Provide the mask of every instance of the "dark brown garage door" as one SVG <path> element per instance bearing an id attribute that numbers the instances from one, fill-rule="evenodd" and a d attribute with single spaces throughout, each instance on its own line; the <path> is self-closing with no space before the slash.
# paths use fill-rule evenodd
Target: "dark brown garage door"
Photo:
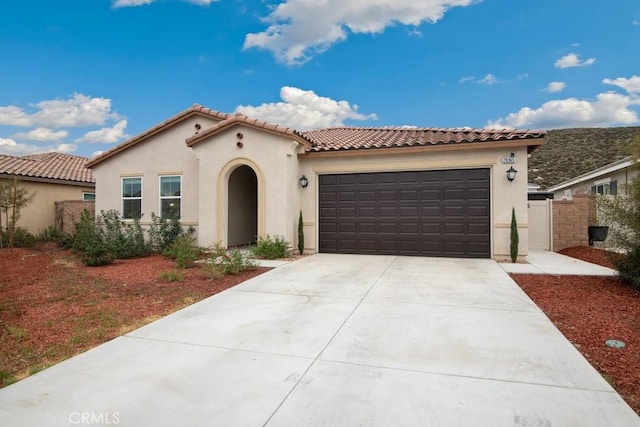
<path id="1" fill-rule="evenodd" d="M 323 175 L 319 176 L 319 228 L 320 252 L 330 253 L 386 254 L 457 257 L 490 257 L 490 196 L 489 169 L 462 169 L 452 170 L 391 172 Z"/>

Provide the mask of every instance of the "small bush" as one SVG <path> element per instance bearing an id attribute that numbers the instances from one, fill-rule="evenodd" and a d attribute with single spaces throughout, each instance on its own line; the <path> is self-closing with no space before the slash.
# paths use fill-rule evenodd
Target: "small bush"
<path id="1" fill-rule="evenodd" d="M 81 254 L 81 261 L 88 266 L 97 266 L 110 264 L 114 259 L 108 247 L 99 234 L 94 220 L 88 210 L 84 210 L 81 215 L 79 222 L 75 224 L 75 234 L 72 245 L 73 249 Z"/>
<path id="2" fill-rule="evenodd" d="M 229 274 L 238 274 L 241 272 L 255 269 L 258 266 L 254 259 L 252 259 L 250 255 L 238 249 L 227 250 L 219 244 L 215 244 L 209 251 L 209 261 L 206 265 L 206 268 L 211 278 L 220 278 Z"/>
<path id="3" fill-rule="evenodd" d="M 100 240 L 96 239 L 93 244 L 89 244 L 81 254 L 81 260 L 85 265 L 90 266 L 96 266 L 107 265 L 113 262 L 113 257 L 110 252 L 107 246 Z"/>
<path id="4" fill-rule="evenodd" d="M 179 282 L 183 282 L 184 278 L 183 274 L 178 271 L 173 270 L 171 271 L 161 273 L 160 278 L 165 281 L 170 283 L 178 281 Z"/>
<path id="5" fill-rule="evenodd" d="M 97 230 L 98 234 L 115 258 L 120 259 L 124 259 L 147 256 L 151 251 L 151 247 L 145 242 L 144 234 L 139 219 L 135 219 L 132 223 L 122 221 L 117 211 L 113 210 L 102 211 L 96 220 L 100 225 Z"/>
<path id="6" fill-rule="evenodd" d="M 49 226 L 40 232 L 37 237 L 37 240 L 43 242 L 53 242 L 57 244 L 57 246 L 63 249 L 70 249 L 72 246 L 74 237 L 71 235 L 60 230 L 53 226 Z"/>
<path id="7" fill-rule="evenodd" d="M 165 251 L 178 237 L 184 234 L 184 231 L 178 218 L 163 218 L 151 212 L 151 218 L 152 222 L 149 228 L 149 242 L 151 247 L 154 252 L 161 253 Z"/>
<path id="8" fill-rule="evenodd" d="M 21 247 L 26 248 L 35 246 L 36 241 L 36 237 L 32 234 L 26 229 L 21 227 L 17 227 L 14 232 L 13 239 L 13 247 Z M 0 238 L 2 239 L 2 243 L 1 247 L 9 247 L 9 238 L 8 233 L 4 233 L 0 232 Z"/>
<path id="9" fill-rule="evenodd" d="M 256 257 L 268 259 L 275 259 L 288 257 L 290 253 L 290 244 L 281 236 L 277 236 L 273 237 L 269 235 L 265 237 L 259 237 L 256 246 L 251 247 L 251 251 Z"/>
<path id="10" fill-rule="evenodd" d="M 164 252 L 164 255 L 172 259 L 174 259 L 178 268 L 190 268 L 202 253 L 202 249 L 197 246 L 195 237 L 189 234 L 185 234 L 175 239 Z"/>
<path id="11" fill-rule="evenodd" d="M 636 247 L 630 251 L 624 256 L 614 257 L 612 260 L 619 273 L 619 277 L 627 281 L 636 289 L 640 290 L 640 247 Z"/>

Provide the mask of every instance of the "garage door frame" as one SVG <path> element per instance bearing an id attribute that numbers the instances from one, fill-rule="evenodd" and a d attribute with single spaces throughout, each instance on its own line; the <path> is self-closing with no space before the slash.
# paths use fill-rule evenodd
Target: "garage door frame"
<path id="1" fill-rule="evenodd" d="M 341 172 L 335 171 L 317 173 L 317 232 L 318 252 L 341 253 L 380 253 L 404 255 L 482 258 L 491 258 L 493 250 L 492 209 L 493 196 L 492 191 L 492 168 L 488 166 L 475 166 L 470 167 L 411 169 L 364 171 L 351 172 L 347 171 Z M 454 250 L 449 250 L 441 245 L 437 251 L 425 245 L 434 245 L 432 241 L 422 238 L 412 240 L 423 246 L 417 249 L 413 247 L 400 247 L 398 233 L 395 246 L 389 241 L 390 247 L 385 247 L 383 243 L 375 248 L 371 247 L 363 249 L 358 247 L 348 249 L 335 247 L 328 249 L 326 245 L 327 239 L 325 215 L 322 210 L 327 207 L 327 202 L 321 198 L 326 197 L 327 179 L 343 177 L 351 182 L 356 178 L 376 176 L 393 176 L 397 178 L 395 192 L 417 189 L 401 182 L 403 175 L 430 175 L 427 181 L 418 180 L 417 187 L 421 192 L 433 190 L 434 185 L 441 194 L 437 204 L 443 218 L 449 218 L 441 213 L 449 205 L 442 195 L 445 191 L 451 193 L 460 190 L 460 186 L 467 194 L 462 202 L 456 208 L 465 207 L 467 211 L 464 221 L 460 217 L 455 219 L 467 225 L 463 234 L 466 252 L 462 252 L 458 249 Z M 461 175 L 466 176 L 464 184 L 457 184 L 453 181 L 447 182 L 446 177 Z M 483 210 L 481 220 L 473 217 L 473 221 L 469 221 L 469 208 L 473 208 L 477 212 Z M 478 199 L 469 199 L 469 190 L 485 194 Z M 476 242 L 469 243 L 469 229 L 472 225 L 476 230 L 477 234 L 471 234 Z M 353 189 L 358 191 L 362 188 L 358 182 L 353 182 Z M 376 197 L 377 208 L 382 208 L 379 193 Z M 448 226 L 450 221 L 443 221 L 439 225 L 442 234 L 442 227 Z M 439 183 L 431 181 L 436 174 L 443 181 Z M 381 224 L 377 224 L 375 235 L 379 237 Z M 418 208 L 423 211 L 425 206 L 420 198 Z M 409 229 L 400 220 L 396 225 Z M 422 214 L 418 214 L 418 220 L 422 221 L 426 218 Z M 351 234 L 355 232 L 353 224 L 349 224 Z M 344 182 L 335 187 L 346 188 Z M 429 208 L 433 208 L 435 201 L 431 200 Z M 380 219 L 380 209 L 374 217 Z M 453 235 L 451 247 L 456 242 Z M 396 205 L 399 211 L 401 206 L 398 201 Z M 420 222 L 420 227 L 424 229 L 424 222 Z M 383 192 L 379 185 L 376 191 Z M 425 235 L 422 231 L 416 234 Z M 360 218 L 360 214 L 356 214 L 356 218 Z M 342 222 L 335 225 L 342 226 Z M 351 206 L 355 209 L 360 206 Z M 414 243 L 408 242 L 409 246 Z"/>

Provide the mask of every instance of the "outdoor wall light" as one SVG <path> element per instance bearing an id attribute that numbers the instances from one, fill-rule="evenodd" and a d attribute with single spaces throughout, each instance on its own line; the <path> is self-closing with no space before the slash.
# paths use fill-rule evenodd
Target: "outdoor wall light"
<path id="1" fill-rule="evenodd" d="M 309 182 L 305 175 L 302 175 L 299 179 L 301 187 L 304 188 L 306 188 L 308 186 Z"/>
<path id="2" fill-rule="evenodd" d="M 507 176 L 507 179 L 511 182 L 513 182 L 516 176 L 517 172 L 518 171 L 514 169 L 512 165 L 506 172 Z"/>

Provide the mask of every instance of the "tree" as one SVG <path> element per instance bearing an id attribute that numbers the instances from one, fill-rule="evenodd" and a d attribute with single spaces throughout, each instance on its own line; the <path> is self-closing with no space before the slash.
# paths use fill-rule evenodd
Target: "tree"
<path id="1" fill-rule="evenodd" d="M 17 221 L 19 220 L 22 209 L 30 203 L 36 195 L 25 188 L 20 186 L 18 178 L 14 177 L 13 179 L 6 179 L 0 180 L 0 248 L 3 247 L 5 238 L 7 242 L 7 247 L 12 247 L 14 242 Z M 4 217 L 4 226 L 3 223 L 3 215 Z"/>
<path id="2" fill-rule="evenodd" d="M 603 221 L 611 226 L 612 240 L 615 246 L 626 252 L 626 256 L 615 257 L 613 261 L 621 277 L 632 283 L 636 288 L 640 289 L 640 173 L 624 186 L 624 194 L 613 196 L 602 196 L 598 198 L 598 211 Z M 640 166 L 640 133 L 631 142 L 629 153 L 634 161 L 633 169 L 638 170 Z"/>
<path id="3" fill-rule="evenodd" d="M 602 196 L 598 198 L 598 213 L 603 222 L 611 225 L 612 240 L 617 247 L 628 251 L 640 247 L 640 173 L 627 184 L 622 186 L 625 191 L 618 195 L 614 196 Z M 629 147 L 629 153 L 634 161 L 632 168 L 638 170 L 640 166 L 640 134 L 638 134 Z"/>

